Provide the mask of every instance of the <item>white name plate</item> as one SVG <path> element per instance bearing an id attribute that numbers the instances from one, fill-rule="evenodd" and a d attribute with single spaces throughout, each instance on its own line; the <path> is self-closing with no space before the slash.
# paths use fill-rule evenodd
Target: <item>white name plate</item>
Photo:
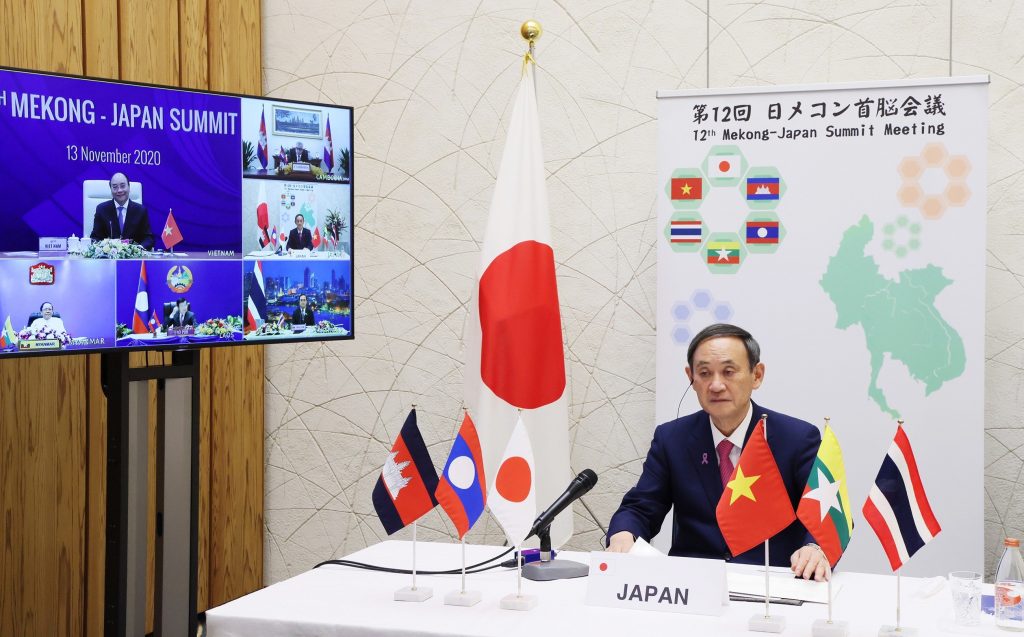
<path id="1" fill-rule="evenodd" d="M 592 552 L 587 587 L 586 605 L 708 615 L 721 615 L 727 598 L 725 562 L 720 560 L 674 557 L 639 556 L 619 553 Z"/>
<path id="2" fill-rule="evenodd" d="M 39 237 L 39 252 L 41 256 L 63 255 L 67 253 L 68 249 L 68 245 L 67 238 L 57 237 Z"/>

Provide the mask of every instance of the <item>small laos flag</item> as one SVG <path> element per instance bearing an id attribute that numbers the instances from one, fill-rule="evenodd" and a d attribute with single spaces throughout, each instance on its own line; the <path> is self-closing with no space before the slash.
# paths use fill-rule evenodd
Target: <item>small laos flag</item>
<path id="1" fill-rule="evenodd" d="M 893 571 L 897 570 L 942 530 L 927 499 L 909 439 L 900 424 L 862 510 L 865 518 L 875 532 L 882 545 Z"/>
<path id="2" fill-rule="evenodd" d="M 486 502 L 486 483 L 481 448 L 475 425 L 467 412 L 454 442 L 435 493 L 437 501 L 456 527 L 461 540 L 483 512 Z"/>
<path id="3" fill-rule="evenodd" d="M 145 260 L 141 264 L 134 310 L 132 333 L 137 334 L 145 334 L 149 332 L 147 325 L 147 320 L 149 311 L 148 282 Z"/>
<path id="4" fill-rule="evenodd" d="M 746 242 L 749 244 L 779 244 L 779 222 L 775 221 L 751 221 L 746 223 Z"/>
<path id="5" fill-rule="evenodd" d="M 384 462 L 381 474 L 372 493 L 372 499 L 375 510 L 389 536 L 415 521 L 434 508 L 437 503 L 434 495 L 438 482 L 438 477 L 417 425 L 416 412 L 414 408 L 409 414 L 388 456 Z"/>
<path id="6" fill-rule="evenodd" d="M 818 452 L 812 466 L 808 481 L 798 505 L 797 516 L 825 554 L 831 566 L 835 566 L 849 543 L 853 528 L 853 521 L 842 454 L 838 441 L 831 427 L 826 425 Z"/>

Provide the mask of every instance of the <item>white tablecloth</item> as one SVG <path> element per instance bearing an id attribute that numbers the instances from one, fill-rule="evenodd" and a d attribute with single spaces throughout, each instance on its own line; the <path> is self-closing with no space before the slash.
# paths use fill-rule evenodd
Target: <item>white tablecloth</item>
<path id="1" fill-rule="evenodd" d="M 410 576 L 372 572 L 346 567 L 326 566 L 302 574 L 208 611 L 207 626 L 209 637 L 302 637 L 355 635 L 439 636 L 446 635 L 532 637 L 550 635 L 573 637 L 611 636 L 714 635 L 751 637 L 746 625 L 750 615 L 763 610 L 763 604 L 731 602 L 720 618 L 585 606 L 586 578 L 539 583 L 523 580 L 524 593 L 537 595 L 539 603 L 531 612 L 499 609 L 500 598 L 515 591 L 515 571 L 506 568 L 468 576 L 467 589 L 481 591 L 484 599 L 474 607 L 445 606 L 444 595 L 459 588 L 459 575 L 418 576 L 418 585 L 433 587 L 433 598 L 421 603 L 392 601 L 393 591 L 410 583 Z M 881 625 L 895 622 L 895 577 L 841 572 L 835 576 L 844 585 L 834 601 L 834 618 L 850 621 L 850 636 L 875 636 Z M 949 587 L 936 580 L 903 577 L 902 625 L 917 628 L 921 637 L 949 634 L 1006 635 L 994 627 L 991 617 L 983 614 L 981 627 L 969 630 L 947 626 L 952 616 Z M 348 559 L 407 569 L 411 552 L 410 542 L 387 541 L 350 555 Z M 826 616 L 826 606 L 808 603 L 801 606 L 772 605 L 772 613 L 788 618 L 784 635 L 809 635 L 812 621 Z M 427 570 L 455 569 L 461 564 L 459 544 L 418 543 L 418 567 Z M 466 560 L 471 564 L 500 553 L 502 548 L 469 545 Z M 558 558 L 589 562 L 587 553 L 561 552 Z"/>

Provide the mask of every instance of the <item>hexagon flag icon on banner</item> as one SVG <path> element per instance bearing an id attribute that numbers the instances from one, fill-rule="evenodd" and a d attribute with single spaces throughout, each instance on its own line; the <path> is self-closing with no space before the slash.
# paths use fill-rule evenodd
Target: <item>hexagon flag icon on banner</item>
<path id="1" fill-rule="evenodd" d="M 739 233 L 743 236 L 747 250 L 752 254 L 771 254 L 776 252 L 785 236 L 786 231 L 777 214 L 770 212 L 752 212 L 747 218 Z"/>
<path id="2" fill-rule="evenodd" d="M 744 178 L 739 185 L 739 193 L 745 200 L 749 208 L 753 210 L 775 210 L 785 192 L 786 186 L 778 170 L 773 167 L 752 167 L 747 172 Z"/>
<path id="3" fill-rule="evenodd" d="M 702 253 L 706 265 L 713 274 L 732 274 L 738 271 L 747 255 L 744 245 L 737 233 L 712 233 L 705 244 Z"/>
<path id="4" fill-rule="evenodd" d="M 665 192 L 672 206 L 677 210 L 694 210 L 700 206 L 707 194 L 708 185 L 698 169 L 694 168 L 678 169 L 674 171 L 665 186 Z"/>
<path id="5" fill-rule="evenodd" d="M 693 253 L 698 251 L 705 235 L 705 231 L 703 221 L 699 213 L 677 213 L 672 215 L 664 230 L 664 234 L 674 252 L 681 253 Z"/>
<path id="6" fill-rule="evenodd" d="M 711 148 L 702 165 L 704 172 L 713 187 L 730 187 L 739 184 L 747 168 L 747 162 L 738 146 L 732 145 L 720 145 Z"/>

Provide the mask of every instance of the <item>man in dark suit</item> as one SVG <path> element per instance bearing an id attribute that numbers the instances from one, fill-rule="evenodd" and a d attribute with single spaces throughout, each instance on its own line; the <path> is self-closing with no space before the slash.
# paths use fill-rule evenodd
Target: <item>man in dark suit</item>
<path id="1" fill-rule="evenodd" d="M 93 226 L 90 236 L 93 242 L 108 238 L 127 238 L 140 245 L 147 250 L 152 250 L 154 243 L 154 236 L 151 230 L 147 211 L 144 206 L 129 199 L 130 181 L 124 173 L 118 172 L 113 175 L 109 182 L 112 200 L 103 202 L 96 207 Z"/>
<path id="2" fill-rule="evenodd" d="M 299 297 L 299 306 L 293 313 L 291 321 L 293 325 L 302 325 L 313 326 L 315 323 L 313 311 L 311 307 L 309 307 L 307 295 L 301 294 Z"/>
<path id="3" fill-rule="evenodd" d="M 741 563 L 764 564 L 764 544 L 733 557 L 717 524 L 716 507 L 742 450 L 762 413 L 767 415 L 767 439 L 794 509 L 798 505 L 820 443 L 820 430 L 808 423 L 761 407 L 751 401 L 752 391 L 761 385 L 766 367 L 760 360 L 760 347 L 748 332 L 733 325 L 715 324 L 697 334 L 688 348 L 686 372 L 703 410 L 674 420 L 657 427 L 638 484 L 628 492 L 608 525 L 609 551 L 629 552 L 638 536 L 648 541 L 657 534 L 670 507 L 674 507 L 671 555 L 725 559 Z M 798 576 L 823 580 L 828 576 L 827 559 L 800 522 L 796 521 L 768 541 L 772 566 L 790 566 Z"/>
<path id="4" fill-rule="evenodd" d="M 288 151 L 288 160 L 290 163 L 301 162 L 308 162 L 309 160 L 308 151 L 303 149 L 303 144 L 299 141 L 294 147 Z"/>
<path id="5" fill-rule="evenodd" d="M 304 218 L 301 214 L 297 214 L 294 219 L 295 227 L 290 231 L 286 247 L 290 250 L 313 249 L 312 235 L 309 230 L 304 228 Z"/>
<path id="6" fill-rule="evenodd" d="M 189 310 L 189 302 L 184 298 L 179 298 L 176 302 L 176 306 L 169 316 L 167 325 L 175 327 L 191 326 L 195 326 L 195 318 L 194 313 Z"/>

